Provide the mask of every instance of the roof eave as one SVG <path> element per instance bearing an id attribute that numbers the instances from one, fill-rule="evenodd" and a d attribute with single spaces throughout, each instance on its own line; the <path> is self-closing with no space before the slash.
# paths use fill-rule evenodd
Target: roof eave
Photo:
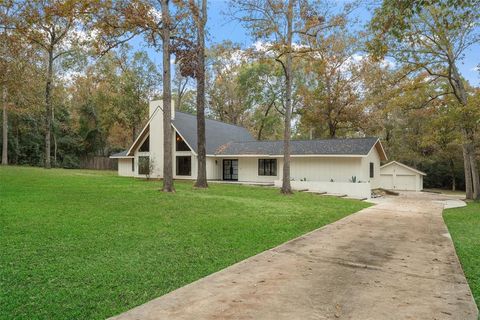
<path id="1" fill-rule="evenodd" d="M 394 160 L 380 167 L 380 169 L 384 168 L 393 164 L 396 164 L 409 170 L 417 173 L 423 176 L 427 176 L 428 175 L 424 172 L 411 167 L 399 162 Z"/>
<path id="2" fill-rule="evenodd" d="M 197 154 L 196 150 L 192 148 L 191 144 L 189 143 L 181 133 L 175 126 L 172 121 L 171 125 L 177 134 L 180 136 L 190 149 L 192 153 L 196 156 Z"/>
<path id="3" fill-rule="evenodd" d="M 388 158 L 381 142 L 380 139 L 377 139 L 377 140 L 372 148 L 375 147 L 380 156 L 381 161 L 388 161 Z"/>
<path id="4" fill-rule="evenodd" d="M 154 111 L 150 117 L 148 121 L 142 130 L 129 149 L 128 148 L 127 155 L 129 156 L 133 156 L 133 153 L 140 142 L 143 141 L 144 136 L 145 132 L 148 128 L 149 131 L 149 126 L 152 120 L 155 116 L 159 109 L 160 110 L 164 111 L 162 110 L 159 105 Z"/>
<path id="5" fill-rule="evenodd" d="M 347 155 L 337 154 L 291 154 L 290 157 L 332 157 L 330 158 L 339 157 L 361 158 L 367 157 L 367 155 L 345 154 Z M 207 156 L 212 157 L 268 157 L 283 158 L 283 154 L 274 155 L 264 154 L 225 154 L 227 155 L 221 154 L 207 154 Z"/>

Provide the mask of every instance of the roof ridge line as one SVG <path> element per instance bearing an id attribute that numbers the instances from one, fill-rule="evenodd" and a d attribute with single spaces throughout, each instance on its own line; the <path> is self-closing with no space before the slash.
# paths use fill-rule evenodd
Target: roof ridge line
<path id="1" fill-rule="evenodd" d="M 246 130 L 248 129 L 242 126 L 229 123 L 207 117 L 204 118 L 207 120 L 214 121 L 223 124 L 233 126 Z M 175 111 L 176 113 L 180 113 L 194 117 L 197 117 L 197 115 L 188 113 L 181 111 Z"/>
<path id="2" fill-rule="evenodd" d="M 335 138 L 315 139 L 291 139 L 290 142 L 297 141 L 328 141 L 340 140 L 344 140 L 367 139 L 374 139 L 378 140 L 380 138 L 376 137 L 363 137 L 359 138 Z M 235 142 L 281 142 L 285 141 L 282 139 L 277 139 L 279 140 L 263 140 L 243 141 L 232 141 Z"/>

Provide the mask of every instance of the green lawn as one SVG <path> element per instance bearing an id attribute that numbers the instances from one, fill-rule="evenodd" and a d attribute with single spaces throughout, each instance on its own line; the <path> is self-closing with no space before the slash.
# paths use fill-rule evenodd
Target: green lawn
<path id="1" fill-rule="evenodd" d="M 46 170 L 38 168 L 0 167 L 0 319 L 100 319 L 117 314 L 260 252 L 369 206 L 365 202 L 299 193 L 285 198 L 274 188 L 211 184 L 209 190 L 193 190 L 191 182 L 176 182 L 177 194 L 164 194 L 158 191 L 161 183 L 118 177 L 113 173 L 76 170 Z"/>
<path id="2" fill-rule="evenodd" d="M 469 203 L 467 207 L 444 210 L 444 219 L 452 236 L 456 251 L 473 294 L 476 301 L 477 307 L 480 307 L 480 203 Z"/>

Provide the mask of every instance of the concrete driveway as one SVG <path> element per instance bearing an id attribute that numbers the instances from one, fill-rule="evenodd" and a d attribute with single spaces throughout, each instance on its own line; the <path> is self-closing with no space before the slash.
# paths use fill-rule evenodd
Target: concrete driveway
<path id="1" fill-rule="evenodd" d="M 441 215 L 447 196 L 421 193 L 406 193 L 396 197 L 390 197 L 379 204 L 255 256 L 147 303 L 112 319 L 330 319 L 448 319 L 477 320 L 478 312 Z"/>

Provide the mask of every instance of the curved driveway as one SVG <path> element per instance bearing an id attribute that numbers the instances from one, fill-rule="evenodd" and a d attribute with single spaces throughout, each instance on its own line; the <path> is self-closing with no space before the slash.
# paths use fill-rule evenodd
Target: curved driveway
<path id="1" fill-rule="evenodd" d="M 406 193 L 396 197 L 391 197 L 381 203 L 248 259 L 131 310 L 113 319 L 330 319 L 448 319 L 477 320 L 478 312 L 441 214 L 446 196 L 422 193 Z"/>

